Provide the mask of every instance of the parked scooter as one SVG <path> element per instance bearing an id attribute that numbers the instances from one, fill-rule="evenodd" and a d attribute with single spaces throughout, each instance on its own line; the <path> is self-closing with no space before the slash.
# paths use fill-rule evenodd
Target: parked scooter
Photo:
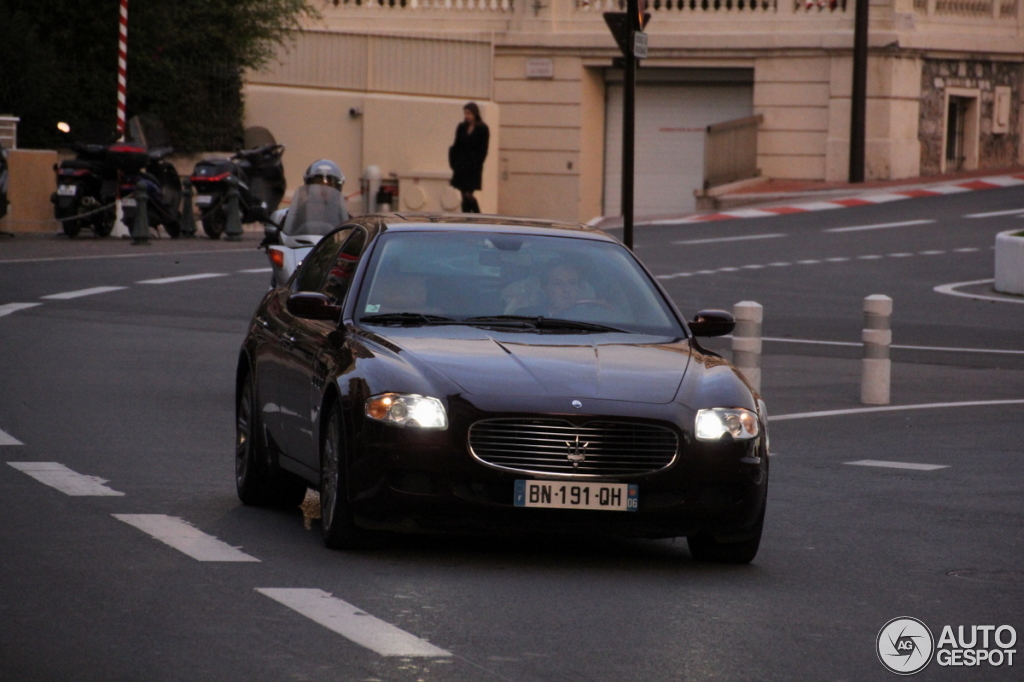
<path id="1" fill-rule="evenodd" d="M 114 204 L 120 191 L 125 223 L 132 224 L 136 206 L 133 194 L 139 181 L 147 184 L 149 225 L 153 228 L 162 225 L 172 238 L 180 234 L 181 183 L 174 166 L 165 160 L 173 151 L 158 121 L 134 117 L 129 121 L 127 142 L 96 141 L 95 132 L 90 142 L 76 142 L 71 146 L 76 152 L 76 158 L 65 160 L 55 167 L 57 178 L 57 191 L 51 198 L 55 207 L 55 217 L 62 222 L 64 233 L 74 238 L 83 227 L 90 227 L 98 237 L 106 237 L 111 233 L 114 223 Z M 57 128 L 69 134 L 70 127 L 62 122 Z M 156 144 L 150 149 L 146 143 L 150 138 Z"/>
<path id="2" fill-rule="evenodd" d="M 267 254 L 273 268 L 272 286 L 280 286 L 287 283 L 294 271 L 306 256 L 325 234 L 347 221 L 349 217 L 342 192 L 332 185 L 312 184 L 300 187 L 295 191 L 289 208 L 276 212 L 273 218 L 263 220 L 271 226 L 262 244 L 267 250 Z"/>
<path id="3" fill-rule="evenodd" d="M 237 184 L 242 222 L 250 222 L 258 219 L 253 210 L 260 207 L 271 213 L 276 211 L 284 195 L 286 184 L 281 157 L 285 149 L 284 145 L 278 145 L 267 128 L 253 127 L 245 130 L 245 148 L 238 151 L 230 159 L 216 158 L 204 159 L 197 163 L 190 179 L 195 189 L 195 204 L 199 208 L 204 232 L 212 239 L 219 239 L 224 232 L 227 221 L 227 197 L 230 177 Z"/>
<path id="4" fill-rule="evenodd" d="M 75 153 L 75 158 L 65 160 L 54 166 L 57 184 L 56 192 L 51 196 L 55 218 L 60 221 L 64 232 L 68 237 L 73 238 L 84 228 L 91 228 L 98 238 L 109 236 L 114 224 L 113 206 L 117 192 L 117 167 L 107 162 L 107 151 L 110 141 L 109 134 L 96 131 L 95 127 L 80 139 L 70 144 Z M 64 122 L 56 124 L 59 131 L 66 134 L 71 132 L 70 126 Z"/>

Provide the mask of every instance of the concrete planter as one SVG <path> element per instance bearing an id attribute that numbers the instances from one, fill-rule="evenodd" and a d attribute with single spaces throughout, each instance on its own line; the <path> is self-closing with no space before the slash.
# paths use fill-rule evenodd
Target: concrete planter
<path id="1" fill-rule="evenodd" d="M 997 234 L 995 248 L 995 278 L 994 287 L 996 291 L 1004 293 L 1024 295 L 1024 236 L 1016 235 L 1019 230 L 1014 230 Z"/>

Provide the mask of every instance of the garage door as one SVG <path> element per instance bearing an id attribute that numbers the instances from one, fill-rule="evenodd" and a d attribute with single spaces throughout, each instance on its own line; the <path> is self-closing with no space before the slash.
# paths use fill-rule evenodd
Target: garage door
<path id="1" fill-rule="evenodd" d="M 752 115 L 753 84 L 686 84 L 638 83 L 636 91 L 634 216 L 649 216 L 690 212 L 695 209 L 694 190 L 702 186 L 704 130 L 709 125 Z M 604 216 L 621 215 L 621 173 L 623 88 L 620 82 L 607 84 L 606 113 Z"/>

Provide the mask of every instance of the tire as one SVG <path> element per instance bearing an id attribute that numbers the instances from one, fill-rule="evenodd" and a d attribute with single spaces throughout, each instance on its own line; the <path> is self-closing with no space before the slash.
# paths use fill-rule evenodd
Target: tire
<path id="1" fill-rule="evenodd" d="M 70 238 L 76 238 L 82 227 L 80 220 L 66 220 L 62 222 L 62 228 L 65 235 Z"/>
<path id="2" fill-rule="evenodd" d="M 175 239 L 179 238 L 181 234 L 181 227 L 180 222 L 176 220 L 172 220 L 163 226 L 165 230 L 170 238 Z"/>
<path id="3" fill-rule="evenodd" d="M 219 207 L 210 212 L 202 214 L 201 222 L 204 231 L 209 238 L 215 240 L 220 239 L 226 227 L 227 216 L 226 211 L 223 207 Z"/>
<path id="4" fill-rule="evenodd" d="M 737 542 L 729 542 L 717 539 L 712 535 L 704 533 L 686 537 L 692 558 L 698 562 L 731 564 L 748 564 L 756 557 L 761 539 L 765 514 L 765 506 L 763 505 L 757 522 L 751 530 L 752 536 Z"/>
<path id="5" fill-rule="evenodd" d="M 94 221 L 92 225 L 95 236 L 99 238 L 105 238 L 110 236 L 114 226 L 114 219 L 107 220 L 105 213 L 101 220 Z"/>
<path id="6" fill-rule="evenodd" d="M 320 481 L 321 527 L 324 544 L 331 549 L 358 549 L 367 547 L 372 541 L 372 534 L 355 525 L 348 498 L 345 449 L 341 413 L 336 405 L 331 407 L 327 424 L 321 442 L 321 468 Z"/>
<path id="7" fill-rule="evenodd" d="M 285 472 L 275 470 L 269 459 L 265 445 L 259 439 L 259 421 L 251 375 L 245 377 L 236 408 L 236 435 L 235 468 L 236 487 L 239 499 L 245 504 L 251 506 L 271 506 L 285 508 L 297 507 L 305 497 L 307 486 L 305 482 Z"/>

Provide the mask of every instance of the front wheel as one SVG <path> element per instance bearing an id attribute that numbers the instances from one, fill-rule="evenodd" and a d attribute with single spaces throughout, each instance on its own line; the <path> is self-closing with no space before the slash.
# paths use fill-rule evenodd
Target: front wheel
<path id="1" fill-rule="evenodd" d="M 755 558 L 758 552 L 763 528 L 765 513 L 765 505 L 763 504 L 758 520 L 752 529 L 749 536 L 737 542 L 733 542 L 704 533 L 687 536 L 687 540 L 691 555 L 696 561 L 701 562 L 735 564 L 748 564 Z"/>
<path id="2" fill-rule="evenodd" d="M 236 411 L 236 436 L 235 469 L 237 495 L 244 504 L 252 506 L 274 506 L 289 508 L 298 506 L 304 499 L 307 487 L 305 482 L 285 472 L 275 471 L 270 462 L 264 445 L 259 443 L 259 417 L 256 409 L 255 394 L 251 376 L 247 376 L 240 391 Z"/>
<path id="3" fill-rule="evenodd" d="M 344 435 L 340 410 L 335 406 L 330 409 L 330 415 L 321 444 L 321 464 L 320 487 L 321 517 L 322 536 L 325 545 L 332 549 L 355 549 L 365 547 L 371 540 L 369 532 L 355 525 L 348 499 L 347 488 L 347 475 L 345 463 Z"/>

